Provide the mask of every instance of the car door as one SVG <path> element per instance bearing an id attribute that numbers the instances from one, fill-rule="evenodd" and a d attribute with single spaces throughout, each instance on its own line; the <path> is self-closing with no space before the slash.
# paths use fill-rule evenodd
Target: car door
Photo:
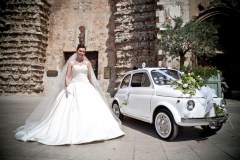
<path id="1" fill-rule="evenodd" d="M 133 73 L 132 77 L 129 89 L 130 91 L 128 99 L 128 106 L 129 110 L 131 113 L 133 115 L 140 118 L 149 118 L 150 116 L 151 100 L 154 90 L 152 85 L 148 74 L 146 73 L 148 72 L 141 72 L 137 73 Z"/>
<path id="2" fill-rule="evenodd" d="M 131 76 L 131 74 L 127 74 L 123 79 L 120 85 L 117 95 L 119 102 L 120 107 L 120 111 L 124 114 L 124 113 L 128 113 L 129 111 L 127 110 L 129 110 L 127 102 L 128 100 L 129 94 L 130 92 L 129 87 Z"/>

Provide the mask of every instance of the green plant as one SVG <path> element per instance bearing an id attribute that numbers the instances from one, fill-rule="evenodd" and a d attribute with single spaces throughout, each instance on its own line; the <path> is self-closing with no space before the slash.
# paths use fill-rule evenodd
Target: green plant
<path id="1" fill-rule="evenodd" d="M 209 57 L 215 55 L 215 49 L 217 42 L 218 37 L 216 33 L 217 33 L 217 28 L 211 23 L 206 21 L 200 22 L 199 22 L 192 20 L 184 25 L 183 24 L 183 20 L 180 18 L 173 18 L 174 22 L 175 22 L 175 26 L 172 26 L 168 24 L 162 26 L 167 30 L 165 30 L 160 33 L 161 37 L 158 42 L 157 45 L 157 49 L 162 49 L 160 50 L 166 51 L 165 56 L 169 56 L 173 58 L 178 57 L 180 58 L 180 66 L 184 66 L 185 57 L 186 53 L 191 52 L 194 56 L 195 57 L 200 57 L 205 56 Z"/>
<path id="2" fill-rule="evenodd" d="M 217 68 L 212 66 L 197 66 L 192 68 L 183 66 L 179 69 L 183 72 L 187 73 L 192 72 L 196 75 L 198 75 L 204 79 L 205 80 L 206 80 L 213 76 L 217 76 L 218 72 Z"/>

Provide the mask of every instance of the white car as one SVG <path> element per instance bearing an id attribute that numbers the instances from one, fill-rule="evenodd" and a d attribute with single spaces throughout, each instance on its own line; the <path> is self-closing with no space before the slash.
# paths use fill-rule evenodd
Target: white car
<path id="1" fill-rule="evenodd" d="M 172 140 L 178 135 L 179 126 L 202 126 L 203 129 L 207 131 L 215 132 L 221 129 L 223 123 L 227 120 L 227 116 L 217 116 L 215 107 L 211 107 L 208 111 L 208 115 L 206 119 L 206 112 L 209 101 L 199 90 L 195 95 L 191 96 L 187 94 L 183 94 L 180 90 L 174 89 L 171 84 L 172 80 L 176 80 L 181 78 L 181 74 L 178 70 L 162 68 L 142 68 L 127 72 L 123 78 L 118 88 L 113 100 L 112 105 L 113 112 L 122 120 L 124 116 L 126 116 L 150 123 L 154 125 L 157 133 L 163 140 Z M 212 104 L 216 104 L 223 108 L 226 114 L 226 101 L 214 95 L 212 97 Z"/>

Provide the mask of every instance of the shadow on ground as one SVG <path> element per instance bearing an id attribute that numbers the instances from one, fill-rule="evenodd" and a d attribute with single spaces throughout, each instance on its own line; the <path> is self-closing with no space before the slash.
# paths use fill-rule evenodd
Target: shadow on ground
<path id="1" fill-rule="evenodd" d="M 203 131 L 203 129 L 196 127 L 179 127 L 179 132 L 177 137 L 173 140 L 172 140 L 173 142 L 184 141 L 191 141 L 189 140 L 202 141 L 209 139 L 207 138 L 209 137 L 215 134 L 216 133 L 207 133 Z M 160 138 L 157 134 L 155 130 L 154 125 L 131 118 L 127 117 L 124 117 L 122 124 L 125 126 L 133 129 L 155 138 Z"/>

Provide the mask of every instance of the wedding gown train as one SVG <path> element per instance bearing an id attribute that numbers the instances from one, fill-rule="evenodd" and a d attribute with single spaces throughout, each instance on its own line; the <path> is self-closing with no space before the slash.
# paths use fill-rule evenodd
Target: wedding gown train
<path id="1" fill-rule="evenodd" d="M 68 95 L 64 89 L 60 92 L 52 105 L 54 105 L 51 110 L 45 118 L 41 120 L 41 122 L 28 131 L 23 126 L 18 128 L 18 130 L 15 135 L 15 138 L 22 141 L 36 141 L 43 144 L 52 145 L 77 144 L 85 143 L 95 141 L 112 139 L 121 136 L 125 134 L 121 129 L 117 121 L 116 121 L 108 107 L 98 92 L 89 81 L 87 77 L 87 65 L 83 64 L 84 65 L 73 65 L 72 70 L 72 80 L 67 88 L 70 93 Z"/>

